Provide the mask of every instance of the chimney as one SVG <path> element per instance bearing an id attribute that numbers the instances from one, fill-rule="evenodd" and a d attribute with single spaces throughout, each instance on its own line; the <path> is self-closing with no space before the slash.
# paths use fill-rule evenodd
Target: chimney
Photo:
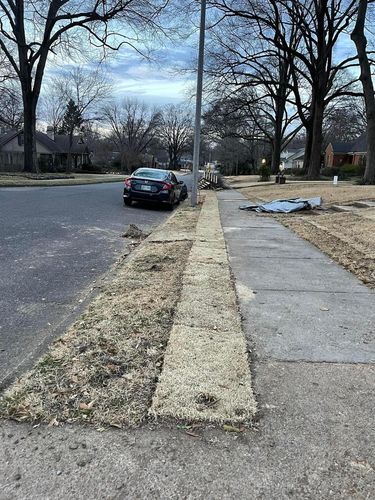
<path id="1" fill-rule="evenodd" d="M 55 140 L 55 136 L 53 127 L 51 126 L 47 126 L 47 130 L 46 131 L 47 135 L 50 139 L 54 141 Z"/>

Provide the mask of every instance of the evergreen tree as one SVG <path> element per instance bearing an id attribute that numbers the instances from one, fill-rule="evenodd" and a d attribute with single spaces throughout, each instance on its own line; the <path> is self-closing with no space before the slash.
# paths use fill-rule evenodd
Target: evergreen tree
<path id="1" fill-rule="evenodd" d="M 69 136 L 69 146 L 67 164 L 67 171 L 72 171 L 72 152 L 71 154 L 73 144 L 74 132 L 79 130 L 83 123 L 83 118 L 81 112 L 78 107 L 72 99 L 70 99 L 67 105 L 60 130 L 60 133 L 65 134 Z"/>
<path id="2" fill-rule="evenodd" d="M 82 115 L 78 107 L 72 99 L 70 99 L 66 107 L 66 111 L 65 112 L 60 130 L 60 133 L 69 135 L 73 135 L 76 130 L 79 130 L 83 122 Z"/>

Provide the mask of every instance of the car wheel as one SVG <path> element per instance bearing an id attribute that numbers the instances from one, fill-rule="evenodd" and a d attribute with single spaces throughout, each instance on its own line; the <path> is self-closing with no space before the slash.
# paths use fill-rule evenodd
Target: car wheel
<path id="1" fill-rule="evenodd" d="M 167 206 L 167 210 L 172 211 L 174 207 L 175 202 L 176 204 L 176 200 L 175 196 L 171 197 L 168 204 L 165 206 Z"/>
<path id="2" fill-rule="evenodd" d="M 124 198 L 124 205 L 127 206 L 131 206 L 132 204 L 132 200 L 128 198 Z"/>

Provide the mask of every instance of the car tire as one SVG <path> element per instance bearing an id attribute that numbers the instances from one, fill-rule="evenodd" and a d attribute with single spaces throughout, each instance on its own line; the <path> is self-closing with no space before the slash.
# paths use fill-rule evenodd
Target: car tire
<path id="1" fill-rule="evenodd" d="M 124 198 L 124 205 L 127 206 L 131 206 L 132 204 L 132 200 L 128 198 Z"/>

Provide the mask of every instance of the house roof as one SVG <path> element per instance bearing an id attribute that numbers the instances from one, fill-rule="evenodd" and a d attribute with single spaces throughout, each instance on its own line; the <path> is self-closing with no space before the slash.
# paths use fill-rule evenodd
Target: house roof
<path id="1" fill-rule="evenodd" d="M 352 142 L 352 147 L 350 151 L 356 153 L 363 153 L 367 151 L 367 133 L 363 133 L 353 144 Z"/>
<path id="2" fill-rule="evenodd" d="M 73 136 L 73 142 L 71 150 L 72 153 L 81 154 L 89 152 L 86 142 L 83 142 L 80 136 Z M 61 150 L 61 152 L 66 153 L 69 151 L 69 136 L 65 135 L 55 135 L 55 142 Z"/>
<path id="3" fill-rule="evenodd" d="M 331 142 L 331 145 L 335 154 L 340 153 L 349 153 L 352 149 L 352 147 L 353 143 L 349 142 Z"/>
<path id="4" fill-rule="evenodd" d="M 68 154 L 69 150 L 69 136 L 65 135 L 55 135 L 54 141 L 46 134 L 37 130 L 36 135 L 36 140 L 52 153 Z M 80 136 L 74 136 L 71 151 L 74 154 L 82 154 L 90 152 L 86 143 L 82 142 Z M 0 136 L 0 148 L 13 139 L 23 131 L 15 130 L 11 130 L 1 135 Z"/>
<path id="5" fill-rule="evenodd" d="M 19 131 L 15 130 L 10 130 L 0 135 L 0 148 L 5 144 L 11 140 L 18 135 Z"/>
<path id="6" fill-rule="evenodd" d="M 38 131 L 36 133 L 36 140 L 40 143 L 47 149 L 51 151 L 51 153 L 64 153 L 64 151 L 60 148 L 59 144 L 54 141 L 46 134 L 42 132 Z"/>
<path id="7" fill-rule="evenodd" d="M 295 150 L 295 152 L 293 154 L 288 157 L 288 161 L 299 160 L 297 159 L 303 158 L 303 157 L 305 153 L 305 148 L 301 148 L 297 150 Z"/>

